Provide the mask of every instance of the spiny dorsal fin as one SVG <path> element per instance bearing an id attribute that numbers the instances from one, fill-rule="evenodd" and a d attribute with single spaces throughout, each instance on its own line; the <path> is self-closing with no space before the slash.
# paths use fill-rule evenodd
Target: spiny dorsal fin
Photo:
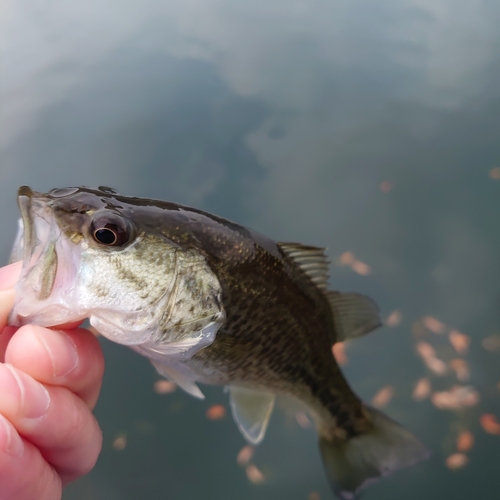
<path id="1" fill-rule="evenodd" d="M 340 342 L 367 334 L 382 324 L 380 318 L 379 310 L 376 304 L 369 297 L 354 293 L 343 293 L 332 291 L 327 291 L 328 271 L 328 261 L 325 255 L 325 249 L 296 243 L 277 243 L 284 254 L 295 262 L 326 295 L 330 303 L 333 315 L 335 331 L 333 342 Z"/>
<path id="2" fill-rule="evenodd" d="M 332 309 L 335 331 L 335 337 L 334 342 L 340 342 L 361 336 L 370 332 L 382 324 L 378 307 L 376 303 L 368 297 L 357 293 L 343 293 L 329 290 L 326 294 Z"/>
<path id="3" fill-rule="evenodd" d="M 294 261 L 310 278 L 320 289 L 326 291 L 328 278 L 328 267 L 329 263 L 325 255 L 325 249 L 323 248 L 308 246 L 296 243 L 278 243 L 278 245 L 285 254 L 288 257 Z"/>

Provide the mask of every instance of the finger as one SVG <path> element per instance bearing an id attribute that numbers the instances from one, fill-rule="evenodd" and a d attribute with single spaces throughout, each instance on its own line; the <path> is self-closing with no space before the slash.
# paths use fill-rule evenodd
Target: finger
<path id="1" fill-rule="evenodd" d="M 5 354 L 8 344 L 18 328 L 17 327 L 7 326 L 0 333 L 0 362 L 5 362 Z"/>
<path id="2" fill-rule="evenodd" d="M 20 328 L 11 339 L 7 348 L 5 356 L 6 362 L 25 372 L 44 384 L 63 386 L 73 392 L 84 400 L 91 409 L 95 406 L 101 386 L 104 369 L 104 360 L 101 347 L 95 336 L 89 331 L 85 329 L 79 329 L 64 331 L 56 331 L 33 325 L 27 325 Z"/>
<path id="3" fill-rule="evenodd" d="M 0 415 L 0 478 L 1 492 L 0 496 L 2 499 L 17 500 L 33 499 L 42 500 L 60 500 L 62 495 L 61 479 L 55 471 L 42 456 L 39 450 L 32 444 L 22 439 L 13 426 L 4 416 Z"/>
<path id="4" fill-rule="evenodd" d="M 21 273 L 23 261 L 19 261 L 2 267 L 0 267 L 0 289 L 13 288 L 19 279 Z"/>
<path id="5" fill-rule="evenodd" d="M 44 386 L 28 375 L 8 364 L 0 364 L 0 391 L 3 395 L 0 399 L 0 413 L 10 421 L 20 435 L 27 439 L 39 449 L 43 456 L 55 469 L 61 477 L 64 483 L 73 480 L 90 471 L 96 463 L 102 444 L 102 435 L 95 418 L 85 403 L 73 393 L 63 387 Z"/>
<path id="6" fill-rule="evenodd" d="M 18 280 L 21 272 L 22 262 L 18 262 L 13 264 L 0 268 L 0 335 L 7 322 L 8 316 L 13 306 L 14 300 L 14 286 Z"/>

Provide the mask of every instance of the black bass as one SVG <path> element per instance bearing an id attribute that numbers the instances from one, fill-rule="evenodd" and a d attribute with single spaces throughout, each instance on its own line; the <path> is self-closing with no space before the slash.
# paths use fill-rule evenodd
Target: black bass
<path id="1" fill-rule="evenodd" d="M 168 202 L 123 196 L 108 187 L 55 189 L 43 195 L 23 186 L 17 195 L 22 217 L 11 260 L 23 260 L 23 268 L 10 321 L 14 326 L 29 323 L 51 326 L 86 318 L 103 336 L 130 347 L 150 359 L 158 371 L 195 397 L 203 398 L 198 382 L 228 386 L 233 417 L 245 438 L 254 445 L 262 441 L 277 395 L 290 396 L 304 404 L 316 423 L 325 470 L 335 493 L 343 499 L 352 499 L 368 482 L 426 458 L 427 450 L 412 434 L 377 410 L 365 405 L 350 388 L 331 353 L 332 344 L 368 333 L 380 325 L 378 307 L 367 297 L 354 293 L 343 293 L 327 290 L 328 265 L 323 249 L 294 243 L 278 243 L 247 228 L 202 211 Z"/>

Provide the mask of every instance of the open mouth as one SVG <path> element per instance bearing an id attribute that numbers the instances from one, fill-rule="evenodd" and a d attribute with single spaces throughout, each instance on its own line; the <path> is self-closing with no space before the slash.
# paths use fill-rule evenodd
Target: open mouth
<path id="1" fill-rule="evenodd" d="M 19 326 L 29 322 L 35 322 L 43 326 L 53 326 L 68 320 L 68 297 L 76 277 L 80 252 L 61 232 L 50 206 L 50 200 L 40 193 L 34 192 L 26 185 L 18 190 L 18 202 L 21 213 L 21 217 L 18 234 L 15 241 L 10 261 L 23 259 L 23 267 L 20 280 L 16 287 L 16 299 L 9 323 Z"/>
<path id="2" fill-rule="evenodd" d="M 58 240 L 57 228 L 53 216 L 45 205 L 36 198 L 30 188 L 24 186 L 19 189 L 18 200 L 22 216 L 23 230 L 23 274 L 25 278 L 29 277 L 37 299 L 42 301 L 48 298 L 52 291 L 56 277 L 58 260 L 54 243 Z"/>

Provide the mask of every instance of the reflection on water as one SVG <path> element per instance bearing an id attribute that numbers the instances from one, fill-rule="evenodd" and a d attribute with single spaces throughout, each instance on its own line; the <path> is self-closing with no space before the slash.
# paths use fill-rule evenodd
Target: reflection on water
<path id="1" fill-rule="evenodd" d="M 3 232 L 0 248 L 4 263 L 15 231 L 17 186 L 26 183 L 41 191 L 68 185 L 110 185 L 125 193 L 167 199 L 197 206 L 249 225 L 275 238 L 325 246 L 332 261 L 331 284 L 336 289 L 361 291 L 378 300 L 387 326 L 367 337 L 336 348 L 335 354 L 356 391 L 421 436 L 434 453 L 431 460 L 368 489 L 365 499 L 470 498 L 479 491 L 499 491 L 500 388 L 499 255 L 500 163 L 499 7 L 497 3 L 438 0 L 432 4 L 410 0 L 379 3 L 313 0 L 243 2 L 238 0 L 115 2 L 56 2 L 51 9 L 36 0 L 7 0 L 3 6 L 1 30 L 3 41 L 0 227 Z M 102 395 L 96 413 L 104 432 L 104 450 L 95 471 L 66 490 L 66 500 L 162 498 L 331 499 L 317 450 L 315 433 L 305 413 L 285 406 L 273 416 L 266 439 L 256 450 L 245 445 L 227 413 L 227 395 L 219 388 L 208 388 L 206 402 L 195 401 L 159 379 L 147 361 L 119 346 L 102 341 L 108 365 Z"/>

